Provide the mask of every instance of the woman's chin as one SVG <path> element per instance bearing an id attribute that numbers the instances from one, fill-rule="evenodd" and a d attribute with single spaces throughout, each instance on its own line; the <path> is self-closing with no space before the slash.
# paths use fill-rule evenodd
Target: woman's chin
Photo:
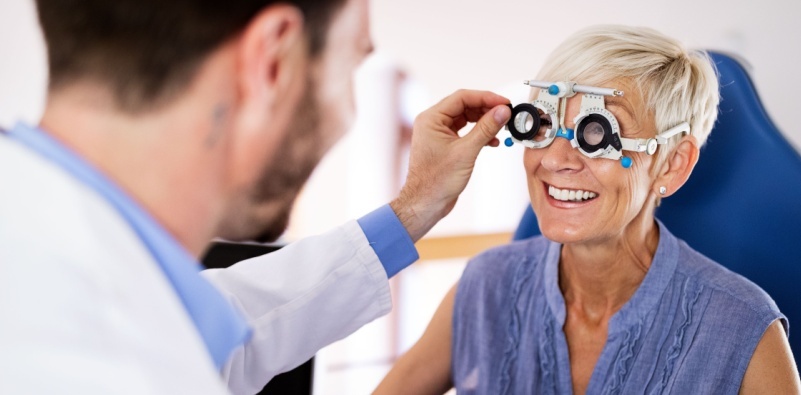
<path id="1" fill-rule="evenodd" d="M 549 240 L 563 244 L 581 243 L 592 238 L 588 231 L 587 226 L 574 226 L 564 223 L 560 223 L 548 224 L 541 221 L 539 225 L 542 235 Z"/>

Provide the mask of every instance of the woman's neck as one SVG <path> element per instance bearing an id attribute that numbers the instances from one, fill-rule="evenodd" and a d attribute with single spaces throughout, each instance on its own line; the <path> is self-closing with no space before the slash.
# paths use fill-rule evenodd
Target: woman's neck
<path id="1" fill-rule="evenodd" d="M 634 219 L 620 234 L 603 240 L 584 243 L 567 244 L 562 247 L 559 271 L 559 282 L 568 310 L 580 312 L 591 320 L 607 319 L 620 309 L 633 295 L 643 280 L 650 266 L 659 241 L 659 230 L 653 218 L 653 211 L 644 210 L 643 214 Z"/>

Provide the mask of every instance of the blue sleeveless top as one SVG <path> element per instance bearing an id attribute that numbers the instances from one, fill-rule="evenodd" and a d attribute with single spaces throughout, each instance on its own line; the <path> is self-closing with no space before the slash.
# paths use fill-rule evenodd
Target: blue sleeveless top
<path id="1" fill-rule="evenodd" d="M 745 371 L 756 346 L 769 325 L 779 318 L 787 331 L 789 324 L 770 297 L 756 285 L 703 256 L 678 239 L 659 222 L 660 240 L 651 267 L 634 295 L 609 321 L 607 341 L 593 371 L 587 390 L 587 394 L 737 394 Z M 572 394 L 572 385 L 568 348 L 562 328 L 566 317 L 565 303 L 558 284 L 558 267 L 561 245 L 540 236 L 490 250 L 470 261 L 458 285 L 453 313 L 452 380 L 459 394 Z"/>

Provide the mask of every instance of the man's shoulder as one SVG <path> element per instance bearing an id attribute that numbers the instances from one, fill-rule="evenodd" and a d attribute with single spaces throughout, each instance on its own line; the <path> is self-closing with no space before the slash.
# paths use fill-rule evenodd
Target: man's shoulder
<path id="1" fill-rule="evenodd" d="M 171 287 L 149 253 L 126 222 L 107 202 L 43 158 L 0 136 L 0 180 L 3 190 L 0 194 L 0 261 L 3 265 L 4 303 L 0 303 L 0 313 L 6 319 L 0 329 L 0 349 L 4 350 L 0 363 L 13 359 L 25 362 L 26 371 L 48 375 L 47 366 L 22 356 L 39 353 L 44 357 L 57 353 L 73 370 L 89 365 L 102 367 L 101 376 L 117 378 L 116 382 L 109 380 L 111 393 L 122 382 L 134 380 L 141 393 L 152 393 L 160 388 L 173 388 L 173 392 L 224 393 L 201 340 Z M 46 350 L 41 347 L 43 334 L 57 340 Z M 21 375 L 7 386 L 23 385 L 28 378 Z"/>
<path id="2" fill-rule="evenodd" d="M 3 186 L 3 192 L 0 196 L 0 208 L 4 221 L 19 217 L 24 218 L 26 222 L 35 222 L 40 218 L 46 218 L 55 214 L 61 216 L 69 216 L 74 214 L 76 210 L 76 203 L 83 202 L 87 191 L 77 182 L 68 176 L 66 172 L 40 155 L 17 143 L 7 138 L 0 136 L 0 182 Z M 63 222 L 55 220 L 60 217 L 50 217 L 51 225 L 58 226 Z"/>
<path id="3" fill-rule="evenodd" d="M 86 270 L 91 274 L 97 269 L 104 271 L 113 270 L 120 265 L 108 265 L 109 261 L 117 262 L 150 259 L 142 247 L 133 231 L 109 203 L 54 164 L 6 138 L 0 137 L 0 182 L 3 186 L 3 191 L 0 195 L 0 244 L 3 256 L 10 260 L 24 260 L 28 266 L 70 266 L 75 270 Z"/>

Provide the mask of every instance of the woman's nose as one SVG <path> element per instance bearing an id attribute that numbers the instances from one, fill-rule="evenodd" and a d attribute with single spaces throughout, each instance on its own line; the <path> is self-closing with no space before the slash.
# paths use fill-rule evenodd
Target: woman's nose
<path id="1" fill-rule="evenodd" d="M 568 139 L 560 137 L 556 137 L 555 139 L 545 150 L 544 156 L 542 158 L 542 166 L 549 170 L 554 172 L 563 171 L 575 171 L 580 170 L 583 165 L 579 152 L 573 147 Z"/>

